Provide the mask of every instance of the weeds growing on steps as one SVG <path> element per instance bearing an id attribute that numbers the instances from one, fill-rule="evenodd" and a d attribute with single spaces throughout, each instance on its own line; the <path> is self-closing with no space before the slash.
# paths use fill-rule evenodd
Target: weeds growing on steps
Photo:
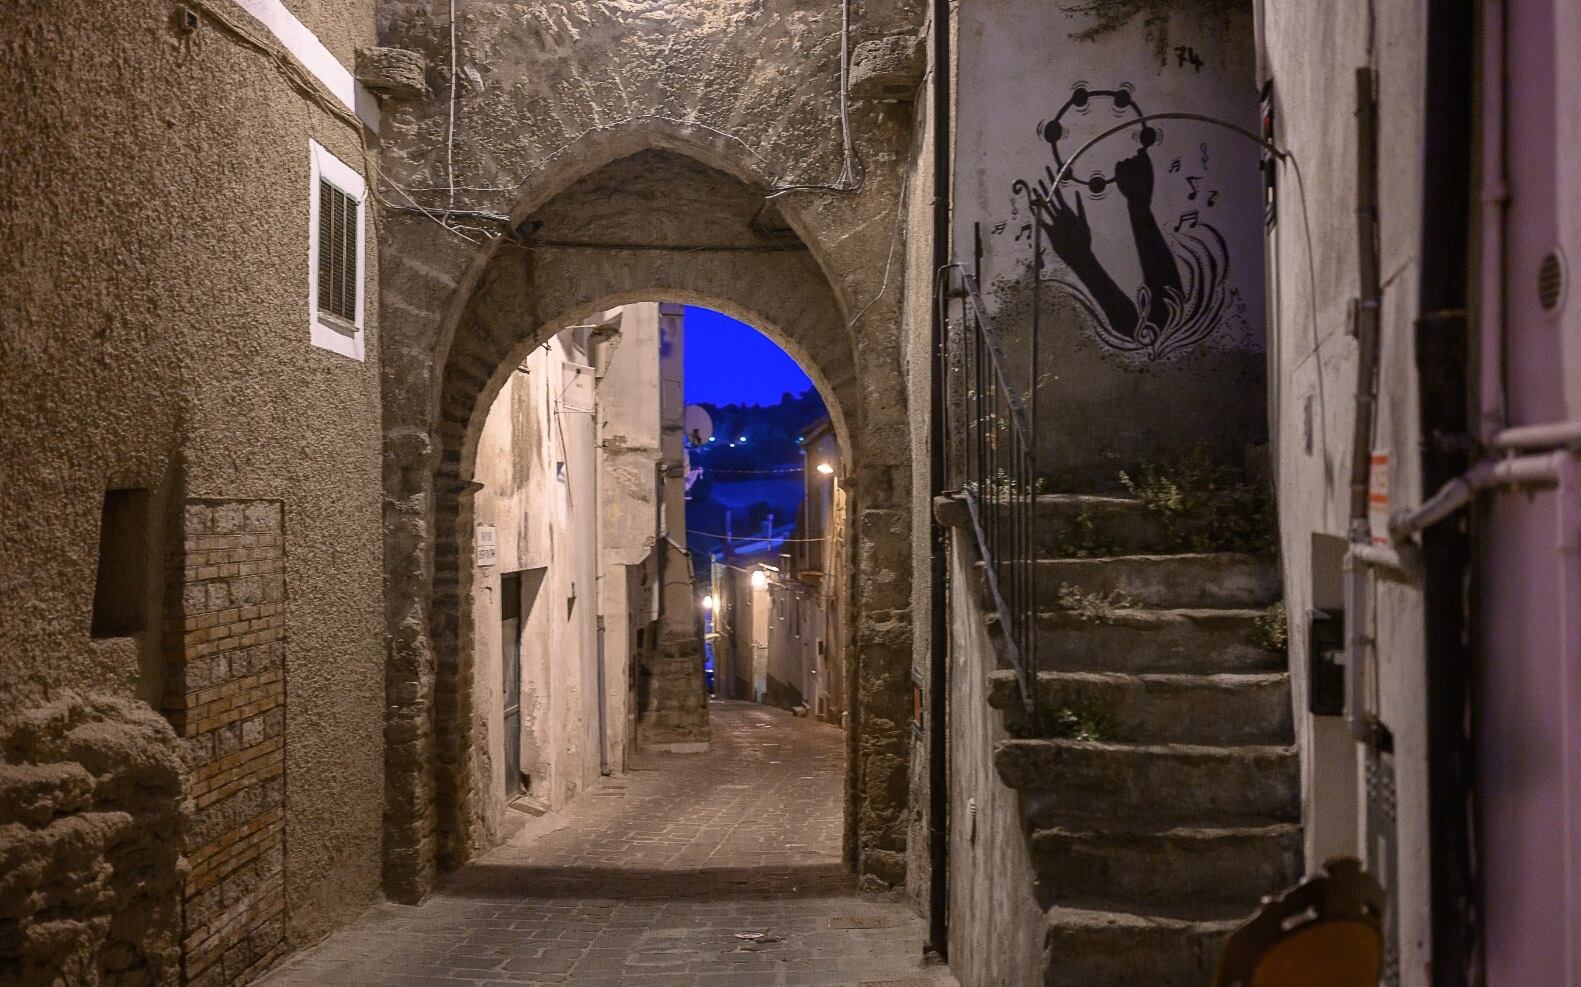
<path id="1" fill-rule="evenodd" d="M 1136 607 L 1136 602 L 1118 589 L 1105 594 L 1084 592 L 1079 587 L 1066 583 L 1059 587 L 1057 599 L 1060 607 L 1086 623 L 1108 623 L 1113 621 L 1117 610 Z"/>
<path id="2" fill-rule="evenodd" d="M 1212 552 L 1228 551 L 1270 555 L 1277 550 L 1277 529 L 1274 499 L 1264 484 L 1249 482 L 1241 470 L 1213 462 L 1200 446 L 1190 455 L 1166 467 L 1146 462 L 1133 474 L 1122 470 L 1119 475 L 1120 482 L 1146 509 L 1164 518 L 1169 551 Z"/>
<path id="3" fill-rule="evenodd" d="M 1118 544 L 1102 535 L 1099 531 L 1090 513 L 1083 511 L 1075 519 L 1072 530 L 1056 544 L 1056 552 L 1059 557 L 1070 558 L 1082 558 L 1103 557 L 1119 555 L 1122 551 Z"/>
<path id="4" fill-rule="evenodd" d="M 975 481 L 966 481 L 962 487 L 981 501 L 991 503 L 1008 501 L 1015 495 L 1040 494 L 1044 492 L 1047 480 L 1041 476 L 1032 478 L 1030 485 L 1017 482 L 1016 478 L 1003 469 L 1000 469 L 984 483 L 980 485 Z"/>
<path id="5" fill-rule="evenodd" d="M 1268 606 L 1255 620 L 1255 624 L 1259 642 L 1265 650 L 1274 653 L 1284 653 L 1288 641 L 1287 618 L 1285 604 L 1282 600 Z"/>
<path id="6" fill-rule="evenodd" d="M 1075 705 L 1057 706 L 1039 706 L 1035 716 L 1022 716 L 1008 724 L 1011 734 L 1020 739 L 1063 739 L 1105 742 L 1116 742 L 1124 739 L 1111 711 L 1091 702 L 1083 702 Z"/>

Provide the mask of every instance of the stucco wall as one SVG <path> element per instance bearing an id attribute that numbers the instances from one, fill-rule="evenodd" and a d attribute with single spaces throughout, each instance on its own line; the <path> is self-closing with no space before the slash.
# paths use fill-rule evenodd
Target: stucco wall
<path id="1" fill-rule="evenodd" d="M 377 896 L 382 764 L 383 625 L 380 617 L 378 333 L 377 252 L 367 223 L 367 361 L 357 362 L 310 346 L 308 325 L 309 139 L 361 171 L 360 138 L 339 118 L 303 98 L 265 57 L 206 22 L 190 37 L 175 32 L 168 4 L 132 1 L 87 18 L 62 17 L 53 4 L 25 3 L 10 10 L 0 65 L 13 106 L 0 128 L 8 152 L 0 172 L 0 229 L 13 245 L 0 262 L 4 317 L 4 529 L 0 578 L 12 610 L 0 634 L 6 661 L 0 684 L 9 711 L 22 710 L 63 688 L 87 686 L 153 702 L 159 691 L 155 635 L 95 642 L 88 637 L 101 500 L 106 487 L 152 487 L 158 511 L 183 495 L 279 499 L 286 507 L 290 712 L 286 743 L 286 900 L 290 941 L 305 943 L 356 915 Z M 347 2 L 305 13 L 309 27 L 348 45 L 373 40 L 372 2 Z M 242 26 L 265 34 L 237 10 Z"/>
<path id="2" fill-rule="evenodd" d="M 604 620 L 605 689 L 608 695 L 625 697 L 620 704 L 611 702 L 610 710 L 624 709 L 623 716 L 610 715 L 606 727 L 612 766 L 618 771 L 635 745 L 635 670 L 640 653 L 651 644 L 649 634 L 657 616 L 659 601 L 656 557 L 658 493 L 656 468 L 661 459 L 660 421 L 658 304 L 642 303 L 622 307 L 618 335 L 604 345 L 598 389 L 599 415 L 599 510 L 603 569 L 600 576 L 600 605 Z"/>
<path id="3" fill-rule="evenodd" d="M 496 396 L 480 438 L 475 479 L 484 486 L 474 495 L 473 523 L 494 528 L 497 547 L 494 565 L 473 557 L 474 707 L 487 739 L 488 758 L 475 760 L 479 847 L 498 839 L 504 810 L 501 607 L 501 576 L 519 571 L 523 594 L 521 613 L 521 771 L 531 779 L 526 794 L 558 810 L 597 780 L 600 770 L 597 662 L 598 586 L 601 525 L 595 499 L 598 488 L 594 420 L 596 393 L 584 329 L 561 332 L 549 345 L 534 351 Z M 611 691 L 606 712 L 616 720 L 624 718 L 624 691 Z"/>
<path id="4" fill-rule="evenodd" d="M 909 609 L 915 624 L 910 663 L 911 677 L 927 681 L 930 663 L 932 542 L 934 533 L 929 470 L 933 316 L 935 276 L 933 269 L 934 230 L 933 223 L 935 108 L 933 99 L 932 32 L 937 29 L 930 11 L 923 37 L 929 48 L 926 73 L 910 107 L 913 138 L 907 150 L 909 180 L 903 220 L 907 234 L 904 244 L 901 295 L 901 345 L 908 408 L 909 508 L 914 519 L 910 534 L 911 571 Z M 927 833 L 928 766 L 926 734 L 919 738 L 912 732 L 908 771 L 911 796 L 907 816 L 907 895 L 919 913 L 926 914 L 930 873 Z M 954 20 L 944 28 L 954 32 Z"/>
<path id="5" fill-rule="evenodd" d="M 1353 1 L 1320 6 L 1264 0 L 1262 15 L 1264 72 L 1274 80 L 1276 142 L 1293 153 L 1306 183 L 1303 190 L 1290 166 L 1279 171 L 1278 223 L 1269 238 L 1271 355 L 1270 389 L 1276 437 L 1276 470 L 1298 741 L 1302 747 L 1303 787 L 1309 866 L 1341 850 L 1368 859 L 1367 816 L 1314 810 L 1314 804 L 1355 803 L 1363 767 L 1349 738 L 1306 713 L 1307 610 L 1325 595 L 1313 573 L 1332 575 L 1333 560 L 1313 559 L 1314 535 L 1345 537 L 1356 367 L 1356 342 L 1349 334 L 1348 304 L 1357 294 L 1355 69 L 1370 64 L 1378 70 L 1380 125 L 1380 252 L 1383 283 L 1379 407 L 1373 448 L 1392 453 L 1391 507 L 1420 503 L 1413 338 L 1420 217 L 1421 100 L 1424 8 L 1419 1 L 1378 6 Z M 1377 681 L 1372 690 L 1379 717 L 1393 733 L 1399 827 L 1379 821 L 1380 833 L 1397 836 L 1399 868 L 1389 892 L 1398 909 L 1401 984 L 1428 984 L 1429 900 L 1423 646 L 1421 596 L 1410 583 L 1374 578 L 1368 591 Z M 1334 58 L 1313 60 L 1309 39 L 1326 37 Z"/>
<path id="6" fill-rule="evenodd" d="M 1034 364 L 1031 338 L 1034 223 L 1044 230 L 1036 375 L 1038 468 L 1061 490 L 1104 490 L 1118 488 L 1118 472 L 1142 461 L 1168 462 L 1200 445 L 1217 460 L 1235 463 L 1264 438 L 1261 211 L 1254 144 L 1211 123 L 1176 118 L 1138 124 L 1103 138 L 1105 131 L 1148 114 L 1192 112 L 1255 130 L 1257 107 L 1250 12 L 1222 13 L 1178 4 L 1156 23 L 1144 17 L 1087 37 L 1094 15 L 1056 12 L 1034 0 L 962 6 L 956 119 L 958 151 L 954 190 L 954 259 L 970 272 L 980 245 L 982 289 L 1017 386 L 1030 395 Z M 1053 187 L 1062 163 L 1073 161 L 1066 181 Z"/>
<path id="7" fill-rule="evenodd" d="M 1008 738 L 1000 712 L 988 706 L 987 675 L 997 667 L 997 655 L 982 611 L 971 592 L 976 554 L 966 542 L 965 529 L 956 529 L 949 548 L 952 593 L 950 629 L 949 863 L 950 967 L 963 987 L 1015 987 L 1031 981 L 1043 967 L 1045 917 L 1035 896 L 1037 880 L 1024 831 L 1018 793 L 1002 782 L 992 762 L 994 744 Z"/>

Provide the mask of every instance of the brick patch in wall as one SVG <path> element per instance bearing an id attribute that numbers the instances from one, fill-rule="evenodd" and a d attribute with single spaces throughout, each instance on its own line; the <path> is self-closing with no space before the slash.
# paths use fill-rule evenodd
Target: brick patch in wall
<path id="1" fill-rule="evenodd" d="M 250 981 L 284 956 L 283 852 L 284 848 L 285 606 L 283 512 L 279 500 L 189 499 L 184 506 L 180 548 L 173 553 L 166 634 L 164 710 L 182 741 L 186 766 L 185 795 L 191 815 L 184 848 L 190 869 L 185 880 L 182 952 L 186 982 L 197 987 L 225 987 Z"/>

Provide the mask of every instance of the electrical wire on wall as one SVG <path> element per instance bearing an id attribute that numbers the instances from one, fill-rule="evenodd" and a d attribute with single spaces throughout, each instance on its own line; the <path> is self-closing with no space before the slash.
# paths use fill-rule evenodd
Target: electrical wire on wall
<path id="1" fill-rule="evenodd" d="M 456 201 L 457 191 L 518 192 L 523 182 L 511 187 L 484 188 L 457 186 L 454 157 L 460 67 L 457 28 L 456 0 L 448 0 L 449 76 L 445 148 L 446 176 L 445 182 L 446 204 L 442 210 L 421 205 L 411 191 L 385 178 L 411 205 L 393 205 L 375 193 L 381 203 L 397 211 L 419 213 L 434 219 L 453 233 L 474 244 L 481 242 L 461 233 L 461 227 L 454 219 L 473 219 L 499 225 L 502 230 L 465 227 L 489 240 L 522 240 L 506 214 L 483 210 L 457 210 Z M 791 192 L 820 191 L 848 194 L 860 193 L 865 183 L 865 171 L 858 155 L 851 126 L 849 101 L 851 0 L 841 0 L 840 64 L 838 101 L 842 151 L 842 169 L 833 183 L 784 184 L 773 169 L 765 202 Z M 766 166 L 769 162 L 758 151 L 734 134 L 691 120 L 682 120 L 659 114 L 641 114 L 585 130 L 544 157 L 545 162 L 554 160 L 591 134 L 643 119 L 653 119 L 704 131 L 734 142 Z M 719 246 L 680 248 L 687 250 L 764 250 L 763 246 Z M 553 243 L 548 246 L 604 248 L 602 244 Z M 439 191 L 438 186 L 415 191 Z M 642 249 L 636 244 L 629 249 Z"/>
<path id="2" fill-rule="evenodd" d="M 458 63 L 455 0 L 449 0 L 448 13 L 449 43 L 449 82 L 446 151 L 447 182 L 448 186 L 447 211 L 454 210 L 456 193 L 454 161 L 454 145 L 456 110 L 458 94 Z"/>
<path id="3" fill-rule="evenodd" d="M 850 20 L 851 0 L 842 0 L 839 95 L 839 112 L 842 141 L 842 171 L 833 184 L 800 184 L 772 187 L 765 200 L 772 200 L 787 193 L 801 191 L 824 191 L 853 194 L 862 190 L 865 177 L 856 153 L 851 129 L 849 108 Z"/>

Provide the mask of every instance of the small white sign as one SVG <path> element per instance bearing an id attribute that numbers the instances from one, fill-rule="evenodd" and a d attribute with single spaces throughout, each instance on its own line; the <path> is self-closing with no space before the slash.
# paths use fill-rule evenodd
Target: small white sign
<path id="1" fill-rule="evenodd" d="M 476 561 L 478 566 L 491 566 L 496 564 L 497 555 L 496 544 L 496 529 L 492 526 L 478 526 L 475 531 Z"/>
<path id="2" fill-rule="evenodd" d="M 1368 496 L 1368 517 L 1372 544 L 1386 547 L 1392 542 L 1389 531 L 1390 511 L 1390 457 L 1389 450 L 1373 450 L 1370 461 Z"/>

